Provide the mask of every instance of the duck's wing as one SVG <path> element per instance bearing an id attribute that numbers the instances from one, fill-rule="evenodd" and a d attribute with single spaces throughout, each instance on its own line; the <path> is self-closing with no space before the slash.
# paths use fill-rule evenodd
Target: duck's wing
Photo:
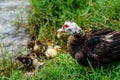
<path id="1" fill-rule="evenodd" d="M 93 30 L 85 34 L 87 35 L 84 36 L 85 40 L 85 45 L 90 46 L 88 47 L 92 47 L 96 46 L 96 44 L 100 43 L 100 38 L 104 36 L 113 32 L 115 31 L 109 28 L 105 28 L 107 29 L 103 29 Z"/>
<path id="2" fill-rule="evenodd" d="M 91 32 L 92 36 L 96 36 L 105 35 L 110 33 L 114 31 L 115 30 L 113 30 L 109 28 L 106 28 L 104 29 L 92 30 Z"/>
<path id="3" fill-rule="evenodd" d="M 95 46 L 92 52 L 92 55 L 96 60 L 106 62 L 112 61 L 118 58 L 120 58 L 120 31 L 116 31 L 112 32 L 108 34 L 101 38 L 101 42 Z"/>
<path id="4" fill-rule="evenodd" d="M 113 30 L 109 28 L 105 28 L 107 29 L 102 29 L 92 30 L 86 33 L 84 37 L 86 38 L 84 39 L 88 39 L 87 40 L 95 36 L 107 35 L 108 34 L 114 31 L 115 30 Z"/>

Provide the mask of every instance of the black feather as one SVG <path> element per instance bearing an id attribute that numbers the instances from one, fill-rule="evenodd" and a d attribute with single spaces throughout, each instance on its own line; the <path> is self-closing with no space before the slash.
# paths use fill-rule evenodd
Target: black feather
<path id="1" fill-rule="evenodd" d="M 87 45 L 91 47 L 93 47 L 97 45 L 99 42 L 100 44 L 100 37 L 98 36 L 92 36 L 94 37 L 90 38 L 91 39 L 87 41 Z"/>
<path id="2" fill-rule="evenodd" d="M 16 58 L 18 59 L 18 60 L 24 64 L 28 66 L 31 66 L 33 64 L 33 60 L 31 58 L 27 57 L 22 57 L 20 56 Z"/>

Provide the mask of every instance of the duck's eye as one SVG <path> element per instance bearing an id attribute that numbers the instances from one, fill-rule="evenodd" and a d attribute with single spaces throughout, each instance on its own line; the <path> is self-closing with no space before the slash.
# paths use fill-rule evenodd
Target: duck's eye
<path id="1" fill-rule="evenodd" d="M 68 29 L 68 31 L 73 31 L 70 29 Z"/>
<path id="2" fill-rule="evenodd" d="M 69 27 L 66 23 L 63 27 L 63 29 L 68 28 Z"/>

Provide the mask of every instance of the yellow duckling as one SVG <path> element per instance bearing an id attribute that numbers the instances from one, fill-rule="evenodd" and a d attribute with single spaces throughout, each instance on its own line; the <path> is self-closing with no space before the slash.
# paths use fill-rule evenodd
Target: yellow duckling
<path id="1" fill-rule="evenodd" d="M 51 49 L 50 48 L 52 49 L 54 45 L 52 41 L 53 40 L 48 40 L 47 43 L 47 49 Z"/>
<path id="2" fill-rule="evenodd" d="M 37 73 L 39 69 L 39 66 L 41 66 L 45 63 L 41 62 L 39 62 L 37 58 L 34 56 L 30 56 L 33 61 L 32 62 L 32 66 L 33 66 L 35 70 L 34 69 L 34 73 Z"/>
<path id="3" fill-rule="evenodd" d="M 62 36 L 66 35 L 66 33 L 62 31 L 57 33 L 57 37 L 59 40 Z"/>
<path id="4" fill-rule="evenodd" d="M 61 49 L 61 47 L 56 45 L 54 48 L 49 48 L 49 45 L 48 48 L 45 53 L 46 57 L 48 58 L 52 58 L 56 57 L 58 53 Z"/>
<path id="5" fill-rule="evenodd" d="M 62 38 L 60 37 L 64 34 L 61 34 L 64 32 L 58 32 L 57 34 L 57 38 Z"/>
<path id="6" fill-rule="evenodd" d="M 27 47 L 29 47 L 27 48 L 31 50 L 30 51 L 38 52 L 43 45 L 40 40 L 30 40 L 32 41 L 28 41 Z"/>
<path id="7" fill-rule="evenodd" d="M 37 52 L 40 51 L 40 50 L 42 46 L 42 44 L 40 40 L 36 40 L 35 43 L 34 48 L 33 46 L 33 51 Z"/>

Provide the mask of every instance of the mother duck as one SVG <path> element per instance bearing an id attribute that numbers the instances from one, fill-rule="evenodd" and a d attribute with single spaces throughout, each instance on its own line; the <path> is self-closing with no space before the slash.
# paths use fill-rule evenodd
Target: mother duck
<path id="1" fill-rule="evenodd" d="M 75 22 L 69 21 L 65 21 L 64 26 L 63 24 L 62 28 L 58 29 L 58 32 L 66 32 L 70 34 L 69 38 L 68 39 L 67 46 L 71 56 L 77 60 L 78 62 L 79 63 L 84 66 L 89 67 L 88 59 L 90 61 L 92 66 L 95 66 L 99 64 L 104 64 L 112 62 L 120 58 L 120 31 L 116 31 L 109 29 L 111 28 L 104 29 L 92 30 L 88 32 L 84 35 L 83 34 L 82 30 Z"/>

